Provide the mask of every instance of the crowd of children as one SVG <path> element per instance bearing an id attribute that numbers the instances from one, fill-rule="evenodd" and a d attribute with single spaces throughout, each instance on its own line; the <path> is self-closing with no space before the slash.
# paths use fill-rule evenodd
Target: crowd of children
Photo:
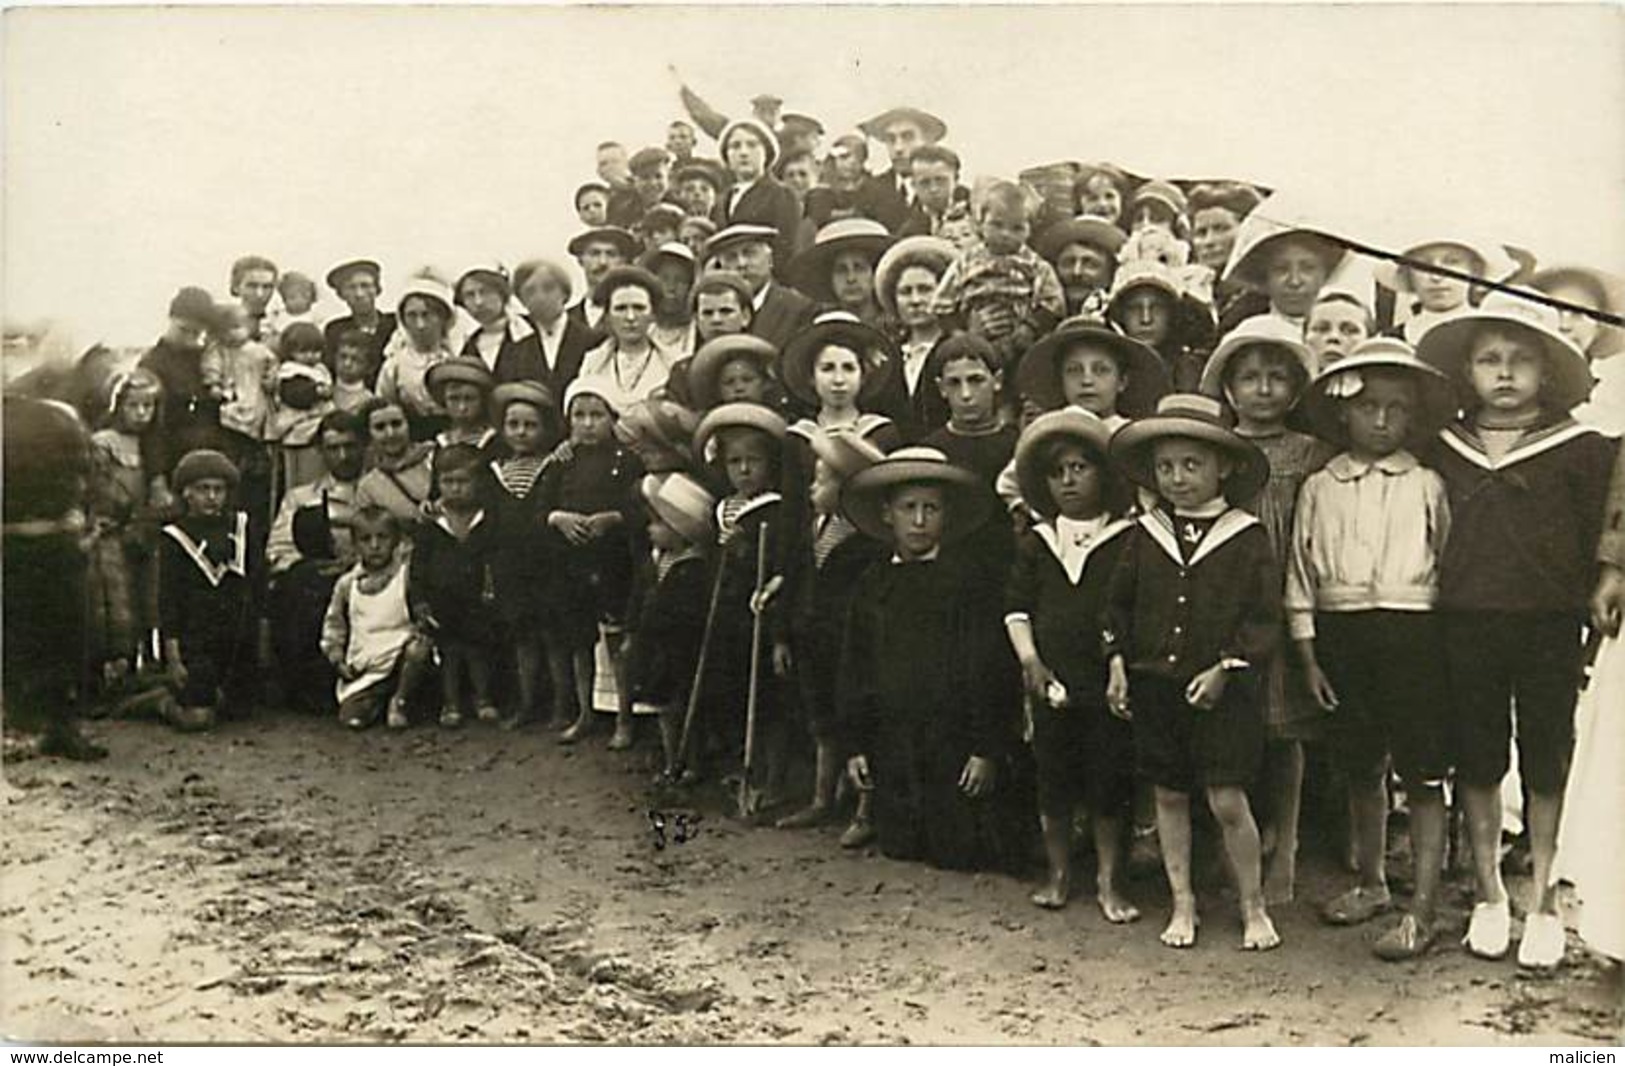
<path id="1" fill-rule="evenodd" d="M 948 867 L 1024 872 L 1041 853 L 1048 871 L 1032 902 L 1059 909 L 1072 893 L 1075 823 L 1094 850 L 1097 905 L 1111 924 L 1141 917 L 1125 878 L 1133 843 L 1155 843 L 1173 898 L 1161 942 L 1189 948 L 1200 933 L 1192 839 L 1213 826 L 1237 889 L 1244 949 L 1281 943 L 1268 909 L 1294 899 L 1305 771 L 1335 776 L 1356 882 L 1321 908 L 1329 924 L 1358 925 L 1397 909 L 1386 871 L 1392 785 L 1402 786 L 1415 864 L 1409 906 L 1372 946 L 1384 960 L 1415 959 L 1436 942 L 1452 811 L 1470 844 L 1475 900 L 1464 943 L 1481 957 L 1508 953 L 1514 925 L 1502 873 L 1503 785 L 1515 751 L 1534 880 L 1517 954 L 1525 966 L 1555 967 L 1565 951 L 1553 885 L 1583 866 L 1563 818 L 1594 800 L 1569 794 L 1579 696 L 1592 650 L 1618 665 L 1620 482 L 1616 425 L 1582 425 L 1575 410 L 1608 411 L 1592 373 L 1619 349 L 1617 283 L 1586 268 L 1544 271 L 1470 235 L 1427 234 L 1375 271 L 1380 289 L 1342 281 L 1355 258 L 1332 233 L 1274 222 L 1268 198 L 1242 186 L 1142 181 L 1110 165 L 1076 166 L 1061 193 L 1010 180 L 962 189 L 941 119 L 895 107 L 862 127 L 892 155 L 888 173 L 852 171 L 853 137 L 819 170 L 817 123 L 766 112 L 718 126 L 720 162 L 699 159 L 689 123 L 674 122 L 668 148 L 599 147 L 599 178 L 574 197 L 585 231 L 572 242 L 588 292 L 556 261 L 470 267 L 453 284 L 421 271 L 385 312 L 378 263 L 352 259 L 325 276 L 350 313 L 318 327 L 311 279 L 250 256 L 233 269 L 233 301 L 183 289 L 159 345 L 108 388 L 97 417 L 90 512 L 93 657 L 109 693 L 144 675 L 164 679 L 169 721 L 201 730 L 248 707 L 272 655 L 287 679 L 317 676 L 344 726 L 547 722 L 567 744 L 592 735 L 599 710 L 614 715 L 611 750 L 658 743 L 665 787 L 733 779 L 788 830 L 849 816 L 839 843 Z M 1597 676 L 1580 729 L 1584 789 L 1613 788 L 1592 719 L 1625 699 L 1618 666 Z M 1594 882 L 1580 887 L 1596 924 L 1618 903 Z"/>

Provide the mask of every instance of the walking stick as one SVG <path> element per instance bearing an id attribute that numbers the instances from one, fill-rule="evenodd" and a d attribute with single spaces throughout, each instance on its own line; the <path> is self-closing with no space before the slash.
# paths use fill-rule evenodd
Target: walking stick
<path id="1" fill-rule="evenodd" d="M 710 647 L 724 572 L 719 559 L 710 595 L 706 619 L 674 762 L 674 768 L 679 775 L 685 770 L 689 741 L 700 698 L 705 665 Z"/>
<path id="2" fill-rule="evenodd" d="M 760 666 L 763 620 L 762 612 L 756 610 L 753 614 L 743 765 L 737 801 L 738 813 L 741 818 L 747 818 L 755 813 L 760 797 L 752 787 L 751 780 L 757 725 L 760 679 Z M 764 520 L 758 527 L 755 591 L 759 596 L 766 582 L 767 552 L 767 524 Z"/>

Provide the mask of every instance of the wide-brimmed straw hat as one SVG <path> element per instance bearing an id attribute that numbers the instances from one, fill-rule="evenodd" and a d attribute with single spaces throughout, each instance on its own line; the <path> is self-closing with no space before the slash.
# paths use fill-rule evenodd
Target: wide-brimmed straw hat
<path id="1" fill-rule="evenodd" d="M 839 481 L 843 482 L 884 459 L 886 454 L 881 448 L 860 433 L 844 428 L 829 430 L 819 426 L 807 438 L 815 457 L 831 470 Z"/>
<path id="2" fill-rule="evenodd" d="M 708 409 L 719 404 L 718 379 L 723 368 L 733 361 L 744 359 L 756 364 L 765 377 L 772 378 L 780 355 L 777 348 L 767 341 L 749 334 L 731 334 L 716 337 L 702 345 L 689 364 L 688 379 L 691 395 L 699 408 Z"/>
<path id="3" fill-rule="evenodd" d="M 425 373 L 425 387 L 437 403 L 444 404 L 444 392 L 452 382 L 461 382 L 474 385 L 489 393 L 494 387 L 493 375 L 482 360 L 476 357 L 457 357 L 434 364 Z"/>
<path id="4" fill-rule="evenodd" d="M 1111 353 L 1128 377 L 1127 385 L 1117 399 L 1118 413 L 1131 419 L 1149 413 L 1170 386 L 1168 371 L 1158 354 L 1148 346 L 1127 336 L 1108 323 L 1088 316 L 1075 316 L 1065 321 L 1026 352 L 1017 368 L 1016 381 L 1021 393 L 1047 411 L 1067 406 L 1059 365 L 1065 354 L 1077 345 L 1088 344 L 1100 347 Z"/>
<path id="5" fill-rule="evenodd" d="M 1406 447 L 1415 448 L 1455 418 L 1458 408 L 1455 392 L 1448 378 L 1436 368 L 1417 359 L 1412 347 L 1399 338 L 1375 337 L 1358 344 L 1348 356 L 1324 370 L 1311 381 L 1288 418 L 1289 426 L 1344 449 L 1349 445 L 1348 431 L 1339 411 L 1342 401 L 1359 396 L 1371 371 L 1407 373 L 1417 384 L 1418 406 L 1413 416 Z"/>
<path id="6" fill-rule="evenodd" d="M 1536 342 L 1545 356 L 1546 371 L 1541 396 L 1547 406 L 1567 412 L 1587 399 L 1594 383 L 1586 357 L 1575 344 L 1560 332 L 1557 312 L 1546 305 L 1496 292 L 1488 295 L 1479 307 L 1430 327 L 1416 346 L 1417 358 L 1443 372 L 1453 383 L 1464 406 L 1477 406 L 1479 401 L 1469 386 L 1465 367 L 1472 343 L 1482 328 L 1496 326 L 1519 332 Z"/>
<path id="7" fill-rule="evenodd" d="M 1142 259 L 1121 263 L 1115 273 L 1107 300 L 1107 314 L 1115 323 L 1120 302 L 1132 290 L 1142 287 L 1152 287 L 1168 294 L 1172 301 L 1173 317 L 1170 330 L 1181 343 L 1201 349 L 1210 342 L 1216 323 L 1211 306 L 1193 292 L 1173 267 L 1155 259 Z"/>
<path id="8" fill-rule="evenodd" d="M 630 230 L 616 226 L 599 226 L 587 230 L 573 237 L 567 247 L 569 254 L 579 258 L 589 244 L 602 242 L 615 245 L 621 252 L 624 258 L 630 261 L 638 254 L 642 244 Z"/>
<path id="9" fill-rule="evenodd" d="M 183 456 L 177 464 L 171 479 L 175 492 L 183 491 L 187 486 L 200 480 L 211 479 L 223 480 L 230 486 L 236 486 L 240 479 L 240 473 L 236 465 L 224 454 L 214 449 L 196 449 Z"/>
<path id="10" fill-rule="evenodd" d="M 889 316 L 896 317 L 895 287 L 902 272 L 910 266 L 922 266 L 931 271 L 939 280 L 958 254 L 955 246 L 943 237 L 919 235 L 904 238 L 891 245 L 880 258 L 875 269 L 875 289 L 878 302 Z"/>
<path id="11" fill-rule="evenodd" d="M 1294 358 L 1303 370 L 1306 382 L 1315 376 L 1319 369 L 1316 358 L 1304 342 L 1301 332 L 1286 321 L 1274 315 L 1260 314 L 1244 320 L 1227 333 L 1210 356 L 1202 371 L 1199 388 L 1202 393 L 1217 398 L 1224 398 L 1224 376 L 1229 363 L 1242 349 L 1252 345 L 1269 345 L 1283 348 Z"/>
<path id="12" fill-rule="evenodd" d="M 929 143 L 939 142 L 947 133 L 947 124 L 936 116 L 920 109 L 909 106 L 898 106 L 886 110 L 859 124 L 859 129 L 868 136 L 878 140 L 883 139 L 886 128 L 897 121 L 911 121 L 920 127 L 923 139 Z"/>
<path id="13" fill-rule="evenodd" d="M 798 290 L 820 302 L 834 302 L 831 275 L 835 258 L 843 252 L 855 252 L 863 256 L 873 268 L 893 241 L 891 234 L 881 223 L 865 218 L 834 220 L 818 230 L 813 244 L 793 258 L 786 269 L 786 280 Z"/>
<path id="14" fill-rule="evenodd" d="M 1073 244 L 1080 244 L 1106 252 L 1115 258 L 1128 236 L 1110 221 L 1090 216 L 1062 220 L 1051 225 L 1035 238 L 1034 248 L 1044 258 L 1052 263 L 1065 248 Z"/>
<path id="15" fill-rule="evenodd" d="M 1321 260 L 1327 277 L 1334 273 L 1346 255 L 1345 247 L 1328 234 L 1314 229 L 1289 227 L 1267 228 L 1261 226 L 1249 234 L 1245 227 L 1239 236 L 1248 236 L 1249 240 L 1238 239 L 1223 275 L 1225 281 L 1239 280 L 1261 289 L 1266 285 L 1269 256 L 1286 241 L 1301 241 L 1308 245 Z"/>
<path id="16" fill-rule="evenodd" d="M 742 129 L 748 130 L 758 137 L 765 148 L 764 170 L 770 171 L 780 155 L 781 151 L 777 136 L 767 126 L 753 118 L 740 118 L 728 122 L 721 131 L 717 139 L 719 155 L 725 160 L 729 141 L 733 134 Z"/>
<path id="17" fill-rule="evenodd" d="M 1535 271 L 1529 282 L 1531 288 L 1551 296 L 1556 289 L 1565 285 L 1577 285 L 1592 291 L 1597 298 L 1600 311 L 1618 316 L 1625 311 L 1625 277 L 1577 264 L 1558 264 Z M 1592 359 L 1611 355 L 1625 349 L 1625 327 L 1599 322 L 1600 331 L 1585 354 Z"/>
<path id="18" fill-rule="evenodd" d="M 890 543 L 894 535 L 883 519 L 887 495 L 903 486 L 933 485 L 942 487 L 947 504 L 942 536 L 943 544 L 958 541 L 976 530 L 993 510 L 995 501 L 990 489 L 971 472 L 951 463 L 942 451 L 927 447 L 901 448 L 853 476 L 841 493 L 841 511 L 865 535 Z"/>
<path id="19" fill-rule="evenodd" d="M 704 543 L 710 540 L 716 499 L 702 484 L 681 471 L 659 474 L 646 474 L 639 485 L 641 494 L 651 511 L 691 543 Z"/>
<path id="20" fill-rule="evenodd" d="M 733 429 L 746 428 L 760 431 L 781 442 L 788 432 L 788 426 L 784 419 L 773 410 L 763 405 L 749 402 L 733 402 L 714 407 L 700 422 L 694 434 L 694 455 L 705 455 L 708 443 L 718 434 Z"/>
<path id="21" fill-rule="evenodd" d="M 1481 267 L 1481 278 L 1493 281 L 1503 281 L 1515 274 L 1519 266 L 1502 245 L 1491 240 L 1470 236 L 1451 236 L 1411 242 L 1402 252 L 1406 258 L 1414 258 L 1426 249 L 1442 246 L 1456 247 L 1466 251 L 1477 259 Z M 1384 260 L 1373 265 L 1373 276 L 1377 282 L 1392 291 L 1403 293 L 1414 292 L 1410 271 L 1402 268 L 1400 264 Z"/>
<path id="22" fill-rule="evenodd" d="M 1029 424 L 1018 439 L 1014 455 L 1015 470 L 1023 501 L 1033 510 L 1045 517 L 1051 517 L 1058 511 L 1048 487 L 1048 464 L 1052 445 L 1062 442 L 1081 444 L 1103 467 L 1107 459 L 1112 432 L 1103 420 L 1091 413 L 1073 407 L 1041 414 Z"/>
<path id="23" fill-rule="evenodd" d="M 1232 459 L 1236 466 L 1224 483 L 1224 495 L 1233 504 L 1252 499 L 1269 480 L 1269 461 L 1259 448 L 1233 431 L 1233 417 L 1226 406 L 1212 397 L 1188 393 L 1175 393 L 1161 398 L 1155 414 L 1123 426 L 1112 437 L 1108 451 L 1113 464 L 1131 481 L 1154 492 L 1157 488 L 1152 461 L 1152 446 L 1161 439 L 1194 439 L 1216 447 Z"/>
<path id="24" fill-rule="evenodd" d="M 863 370 L 857 400 L 859 406 L 872 399 L 884 387 L 881 372 L 888 362 L 898 357 L 888 336 L 848 312 L 830 311 L 817 316 L 812 323 L 793 336 L 786 346 L 779 367 L 785 389 L 797 400 L 815 407 L 820 403 L 813 381 L 813 365 L 818 355 L 826 346 L 835 345 L 854 351 Z"/>
<path id="25" fill-rule="evenodd" d="M 520 380 L 499 384 L 492 390 L 490 404 L 496 416 L 496 420 L 499 424 L 506 407 L 515 402 L 524 402 L 534 406 L 544 413 L 544 417 L 555 410 L 555 401 L 552 392 L 542 383 L 530 380 Z"/>
<path id="26" fill-rule="evenodd" d="M 709 260 L 731 246 L 745 242 L 762 243 L 770 245 L 777 239 L 778 231 L 774 227 L 752 223 L 733 223 L 720 230 L 706 241 L 703 252 L 705 260 Z"/>
<path id="27" fill-rule="evenodd" d="M 671 399 L 651 398 L 632 405 L 623 412 L 612 428 L 616 438 L 624 444 L 630 446 L 642 441 L 654 448 L 674 453 L 685 459 L 690 457 L 693 436 L 699 422 L 699 415 Z"/>
<path id="28" fill-rule="evenodd" d="M 331 268 L 325 275 L 325 281 L 329 288 L 336 292 L 342 287 L 351 274 L 362 272 L 370 274 L 376 284 L 380 281 L 382 268 L 378 262 L 371 259 L 362 258 L 343 261 Z"/>

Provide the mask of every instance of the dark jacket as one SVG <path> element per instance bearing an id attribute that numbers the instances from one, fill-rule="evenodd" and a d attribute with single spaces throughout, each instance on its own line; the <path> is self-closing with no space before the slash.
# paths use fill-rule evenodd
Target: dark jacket
<path id="1" fill-rule="evenodd" d="M 467 644 L 489 645 L 496 640 L 495 579 L 491 564 L 496 544 L 494 520 L 482 510 L 463 539 L 459 539 L 444 519 L 421 523 L 416 531 L 408 578 L 408 598 L 414 618 L 421 626 L 433 620 L 432 634 L 438 640 Z"/>
<path id="2" fill-rule="evenodd" d="M 814 316 L 815 306 L 813 301 L 794 289 L 775 281 L 770 283 L 762 308 L 754 313 L 749 333 L 770 342 L 781 351 L 792 337 L 811 322 Z"/>
<path id="3" fill-rule="evenodd" d="M 902 357 L 888 360 L 879 372 L 883 383 L 869 404 L 869 408 L 890 418 L 897 424 L 905 444 L 916 444 L 948 422 L 949 409 L 934 379 L 939 370 L 934 357 L 949 334 L 945 333 L 927 356 L 915 391 L 911 396 L 908 391 Z"/>
<path id="4" fill-rule="evenodd" d="M 793 191 L 769 174 L 763 176 L 746 189 L 736 204 L 730 206 L 732 192 L 724 196 L 721 203 L 722 224 L 748 223 L 773 227 L 778 233 L 773 245 L 775 275 L 781 276 L 796 252 L 802 214 L 801 204 Z"/>
<path id="5" fill-rule="evenodd" d="M 1053 522 L 1041 523 L 1021 536 L 1008 583 L 1006 602 L 1007 615 L 1018 614 L 1027 616 L 1040 659 L 1058 676 L 1074 704 L 1102 706 L 1107 680 L 1106 662 L 1097 643 L 1086 636 L 1099 630 L 1106 612 L 1108 591 L 1120 557 L 1133 532 L 1133 524 L 1124 520 L 1109 523 L 1088 550 L 1079 580 L 1074 585 L 1055 551 Z"/>

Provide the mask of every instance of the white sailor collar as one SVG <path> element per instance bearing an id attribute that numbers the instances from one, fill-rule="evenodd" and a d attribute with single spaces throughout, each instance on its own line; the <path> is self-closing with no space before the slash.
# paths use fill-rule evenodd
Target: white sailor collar
<path id="1" fill-rule="evenodd" d="M 218 587 L 229 572 L 247 577 L 247 527 L 248 515 L 239 510 L 234 516 L 233 531 L 228 536 L 232 543 L 232 555 L 222 563 L 217 564 L 210 559 L 205 550 L 206 541 L 195 540 L 188 531 L 178 524 L 170 524 L 163 527 L 163 532 L 179 545 L 213 587 Z"/>
<path id="2" fill-rule="evenodd" d="M 1227 542 L 1259 523 L 1256 517 L 1238 508 L 1229 508 L 1221 513 L 1187 564 L 1180 552 L 1172 518 L 1165 510 L 1157 509 L 1141 516 L 1137 521 L 1164 553 L 1180 567 L 1195 566 Z"/>
<path id="3" fill-rule="evenodd" d="M 1571 416 L 1566 416 L 1545 426 L 1536 427 L 1524 433 L 1498 461 L 1492 459 L 1474 427 L 1464 422 L 1453 423 L 1441 430 L 1439 436 L 1444 445 L 1467 461 L 1487 471 L 1497 471 L 1533 458 L 1577 438 L 1597 431 L 1576 422 Z"/>

